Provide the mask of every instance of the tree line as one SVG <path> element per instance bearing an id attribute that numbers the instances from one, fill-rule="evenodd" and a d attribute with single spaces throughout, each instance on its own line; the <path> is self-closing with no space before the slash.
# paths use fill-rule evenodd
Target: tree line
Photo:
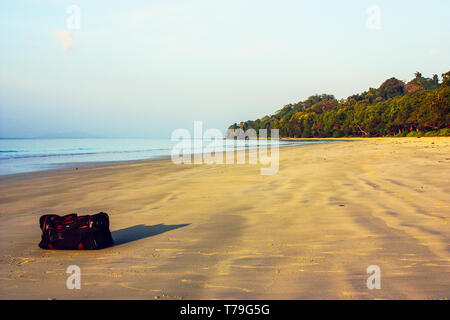
<path id="1" fill-rule="evenodd" d="M 450 105 L 449 101 L 450 93 L 450 71 L 443 74 L 441 84 L 437 75 L 427 79 L 419 72 L 415 72 L 415 78 L 407 83 L 395 78 L 390 78 L 383 82 L 379 88 L 372 88 L 360 94 L 355 94 L 345 99 L 338 100 L 332 95 L 328 94 L 314 95 L 299 103 L 285 105 L 281 110 L 258 119 L 233 124 L 228 129 L 269 129 L 279 129 L 280 137 L 295 137 L 299 138 L 328 137 L 365 136 L 371 137 L 382 136 L 450 136 Z"/>

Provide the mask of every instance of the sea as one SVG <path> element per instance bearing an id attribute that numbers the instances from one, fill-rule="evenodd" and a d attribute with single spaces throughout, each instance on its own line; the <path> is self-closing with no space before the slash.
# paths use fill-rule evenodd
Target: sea
<path id="1" fill-rule="evenodd" d="M 104 139 L 85 138 L 83 139 L 0 139 L 0 175 L 7 175 L 64 168 L 73 168 L 100 163 L 115 162 L 170 157 L 174 146 L 181 142 L 168 139 L 147 139 L 143 138 L 123 139 L 112 138 Z M 210 153 L 212 143 L 215 151 L 251 149 L 257 148 L 259 142 L 255 140 L 245 140 L 238 143 L 234 140 L 214 140 L 210 141 L 202 141 L 203 148 L 193 148 L 196 144 L 192 141 L 191 154 L 205 152 L 208 145 Z M 329 140 L 279 140 L 279 146 L 281 147 L 332 142 Z"/>

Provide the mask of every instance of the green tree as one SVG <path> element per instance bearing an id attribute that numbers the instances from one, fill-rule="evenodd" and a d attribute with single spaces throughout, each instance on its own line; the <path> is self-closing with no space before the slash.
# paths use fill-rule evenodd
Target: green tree
<path id="1" fill-rule="evenodd" d="M 450 134 L 450 71 L 442 75 L 442 82 L 439 86 L 439 80 L 436 74 L 431 78 L 424 78 L 420 72 L 415 72 L 415 78 L 406 84 L 395 78 L 388 79 L 382 83 L 378 89 L 371 88 L 360 94 L 354 94 L 346 99 L 336 100 L 334 96 L 329 94 L 314 95 L 294 104 L 287 104 L 273 115 L 254 120 L 233 124 L 229 128 L 256 129 L 268 129 L 270 135 L 270 129 L 275 128 L 279 129 L 281 137 L 317 137 L 368 136 L 378 136 L 393 135 L 404 136 L 412 132 L 416 135 L 417 131 L 434 134 Z"/>

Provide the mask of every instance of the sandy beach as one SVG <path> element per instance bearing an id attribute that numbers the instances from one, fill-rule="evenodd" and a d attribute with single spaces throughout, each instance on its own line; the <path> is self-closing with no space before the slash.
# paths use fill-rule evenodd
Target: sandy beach
<path id="1" fill-rule="evenodd" d="M 450 138 L 375 138 L 371 139 L 354 139 L 344 142 L 281 148 L 278 175 L 260 176 L 260 165 L 176 165 L 166 159 L 74 169 L 56 170 L 0 177 L 0 299 L 364 299 L 444 299 L 450 297 L 450 169 Z M 109 213 L 115 246 L 97 251 L 52 251 L 38 249 L 41 233 L 37 219 L 43 214 L 93 214 L 101 211 Z M 77 264 L 81 269 L 81 290 L 66 289 L 66 267 Z M 375 264 L 381 268 L 381 289 L 368 290 L 366 268 Z"/>

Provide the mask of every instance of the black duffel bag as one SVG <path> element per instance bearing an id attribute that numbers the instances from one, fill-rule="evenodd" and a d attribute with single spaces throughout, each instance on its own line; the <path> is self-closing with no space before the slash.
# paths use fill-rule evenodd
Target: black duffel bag
<path id="1" fill-rule="evenodd" d="M 44 215 L 40 217 L 40 225 L 42 232 L 42 239 L 38 246 L 43 249 L 65 249 L 90 250 L 101 249 L 112 245 L 113 241 L 109 227 L 109 216 L 102 212 L 94 215 L 79 216 L 75 213 L 64 216 L 52 215 Z"/>

